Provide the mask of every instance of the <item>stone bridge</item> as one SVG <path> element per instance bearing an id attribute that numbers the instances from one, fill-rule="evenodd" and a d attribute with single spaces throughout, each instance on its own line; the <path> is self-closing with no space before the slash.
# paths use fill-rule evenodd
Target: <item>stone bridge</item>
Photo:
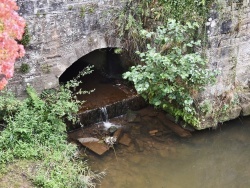
<path id="1" fill-rule="evenodd" d="M 60 75 L 71 65 L 80 58 L 92 51 L 99 49 L 110 47 L 120 47 L 119 38 L 111 35 L 111 31 L 108 30 L 112 24 L 110 20 L 114 17 L 114 14 L 119 12 L 123 5 L 122 0 L 18 0 L 17 2 L 20 8 L 19 13 L 26 19 L 31 37 L 31 41 L 26 50 L 26 56 L 16 63 L 15 74 L 9 85 L 10 89 L 14 91 L 18 96 L 22 97 L 25 93 L 25 88 L 27 84 L 32 85 L 39 93 L 40 91 L 58 86 Z M 29 72 L 24 74 L 19 71 L 20 67 L 22 63 L 27 63 L 31 68 Z"/>
<path id="2" fill-rule="evenodd" d="M 31 42 L 27 49 L 27 53 L 25 57 L 17 62 L 15 74 L 8 87 L 14 91 L 20 97 L 24 95 L 25 86 L 28 83 L 34 86 L 39 92 L 45 89 L 56 87 L 59 83 L 58 79 L 63 72 L 78 59 L 94 50 L 110 47 L 119 47 L 119 37 L 114 36 L 108 27 L 113 24 L 111 20 L 121 9 L 124 5 L 123 0 L 17 0 L 20 10 L 21 15 L 26 19 L 31 36 Z M 235 0 L 216 0 L 219 2 L 212 7 L 206 25 L 207 29 L 208 45 L 206 51 L 210 68 L 222 71 L 217 78 L 217 83 L 212 86 L 208 86 L 203 94 L 197 101 L 204 105 L 205 110 L 210 111 L 205 119 L 207 123 L 203 127 L 210 127 L 224 121 L 235 118 L 241 115 L 250 115 L 250 8 L 250 4 L 249 0 L 234 1 Z M 24 74 L 19 71 L 22 62 L 29 64 L 31 68 L 29 72 Z M 217 122 L 213 122 L 216 116 L 220 116 Z"/>

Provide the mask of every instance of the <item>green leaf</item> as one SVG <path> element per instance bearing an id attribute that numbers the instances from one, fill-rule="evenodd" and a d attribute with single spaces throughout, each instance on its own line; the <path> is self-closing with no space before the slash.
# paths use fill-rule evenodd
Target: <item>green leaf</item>
<path id="1" fill-rule="evenodd" d="M 193 88 L 202 89 L 206 84 L 210 83 L 212 72 L 200 65 L 205 65 L 206 62 L 199 53 L 188 53 L 185 47 L 193 48 L 198 45 L 200 45 L 200 41 L 193 41 L 193 38 L 186 39 L 196 28 L 197 24 L 195 23 L 187 22 L 185 26 L 173 19 L 169 19 L 167 23 L 166 28 L 162 27 L 158 27 L 155 33 L 143 31 L 144 34 L 148 37 L 154 36 L 156 40 L 152 40 L 150 44 L 147 44 L 147 50 L 137 53 L 144 63 L 143 65 L 134 66 L 127 73 L 123 74 L 124 78 L 133 81 L 136 89 L 139 94 L 142 94 L 145 99 L 149 101 L 150 104 L 157 106 L 161 106 L 166 110 L 173 114 L 178 118 L 182 118 L 189 123 L 195 123 L 194 126 L 199 124 L 199 120 L 195 117 L 196 111 L 193 101 L 193 96 L 190 94 L 193 92 Z M 166 42 L 171 43 L 171 48 L 167 49 L 167 53 L 162 53 L 160 50 L 164 49 Z"/>

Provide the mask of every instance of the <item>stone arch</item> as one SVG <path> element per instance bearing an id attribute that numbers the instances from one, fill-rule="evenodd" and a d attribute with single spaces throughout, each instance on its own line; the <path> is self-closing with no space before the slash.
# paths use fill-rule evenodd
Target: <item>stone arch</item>
<path id="1" fill-rule="evenodd" d="M 82 40 L 78 42 L 73 43 L 70 47 L 71 48 L 70 52 L 71 53 L 63 54 L 61 63 L 61 67 L 58 72 L 57 77 L 61 75 L 65 70 L 79 59 L 84 56 L 95 50 L 99 49 L 110 48 L 117 48 L 121 47 L 118 39 L 114 39 L 113 41 L 109 42 L 106 41 L 105 37 L 99 34 L 91 34 L 93 35 L 89 36 Z"/>
<path id="2" fill-rule="evenodd" d="M 83 56 L 76 61 L 70 66 L 61 74 L 59 78 L 59 82 L 62 83 L 66 82 L 72 79 L 76 76 L 77 76 L 79 72 L 89 65 L 93 65 L 92 69 L 96 72 L 97 70 L 98 74 L 100 74 L 107 79 L 111 80 L 120 79 L 122 78 L 122 73 L 126 72 L 127 66 L 126 62 L 124 59 L 120 54 L 115 53 L 115 51 L 116 47 L 107 47 L 109 48 L 105 48 L 97 49 Z"/>
<path id="3" fill-rule="evenodd" d="M 72 79 L 77 76 L 79 72 L 89 65 L 95 65 L 94 70 L 92 73 L 79 78 L 81 82 L 77 89 L 81 88 L 81 90 L 85 91 L 89 91 L 93 90 L 92 95 L 81 94 L 77 95 L 78 99 L 86 102 L 80 108 L 79 112 L 80 114 L 87 110 L 94 110 L 98 109 L 103 106 L 119 103 L 118 106 L 124 102 L 120 102 L 130 97 L 134 96 L 134 90 L 128 86 L 125 82 L 122 77 L 122 73 L 126 71 L 128 67 L 127 62 L 127 57 L 125 54 L 123 59 L 123 55 L 115 53 L 116 47 L 108 47 L 94 50 L 78 59 L 77 61 L 72 64 L 60 75 L 59 80 L 60 84 L 64 83 Z M 116 114 L 116 107 L 108 109 L 112 112 L 111 118 L 116 116 L 113 114 L 120 115 L 125 112 L 118 110 L 118 114 Z M 93 120 L 93 117 L 87 117 L 88 124 L 90 118 L 92 123 L 98 119 Z M 96 115 L 100 115 L 99 110 Z M 86 124 L 86 122 L 83 123 Z"/>
<path id="4" fill-rule="evenodd" d="M 28 63 L 30 66 L 30 71 L 24 74 L 18 71 L 15 72 L 15 75 L 8 85 L 8 89 L 14 92 L 20 98 L 26 97 L 26 93 L 25 89 L 27 84 L 31 85 L 39 93 L 46 89 L 58 87 L 59 83 L 58 79 L 65 70 L 81 57 L 97 49 L 111 47 L 120 47 L 120 43 L 119 39 L 115 34 L 113 30 L 110 30 L 114 15 L 120 12 L 125 4 L 121 1 L 105 0 L 105 3 L 101 0 L 92 1 L 88 0 L 84 1 L 72 0 L 73 1 L 52 0 L 42 3 L 37 0 L 18 1 L 17 2 L 20 8 L 19 13 L 25 18 L 31 38 L 30 44 L 26 47 L 26 55 L 16 63 L 15 67 L 16 71 L 20 69 L 21 63 Z M 84 15 L 80 14 L 83 7 L 94 7 L 94 10 L 90 12 L 86 11 Z"/>
<path id="5" fill-rule="evenodd" d="M 54 88 L 55 87 L 59 86 L 59 79 L 62 74 L 73 64 L 78 60 L 84 56 L 94 51 L 99 49 L 112 48 L 119 48 L 121 47 L 119 39 L 115 38 L 112 38 L 112 40 L 107 41 L 106 37 L 100 33 L 96 32 L 82 38 L 82 39 L 67 45 L 62 48 L 59 49 L 59 58 L 53 59 L 49 59 L 46 63 L 52 65 L 50 73 L 46 75 L 46 77 L 44 81 L 44 89 Z"/>

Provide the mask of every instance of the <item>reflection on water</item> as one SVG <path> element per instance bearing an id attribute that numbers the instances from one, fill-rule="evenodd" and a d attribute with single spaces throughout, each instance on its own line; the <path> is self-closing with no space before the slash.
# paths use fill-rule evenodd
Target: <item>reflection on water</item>
<path id="1" fill-rule="evenodd" d="M 215 130 L 208 130 L 195 132 L 191 138 L 181 139 L 173 135 L 163 138 L 157 142 L 146 140 L 148 138 L 142 138 L 143 142 L 148 146 L 141 150 L 136 150 L 136 145 L 132 145 L 128 147 L 120 145 L 116 147 L 117 157 L 117 161 L 113 152 L 111 152 L 101 157 L 93 155 L 90 156 L 90 164 L 94 170 L 102 170 L 106 169 L 107 175 L 98 187 L 105 188 L 180 188 L 186 187 L 190 188 L 211 187 L 217 188 L 226 187 L 250 187 L 250 117 L 239 120 L 235 120 L 227 123 Z"/>

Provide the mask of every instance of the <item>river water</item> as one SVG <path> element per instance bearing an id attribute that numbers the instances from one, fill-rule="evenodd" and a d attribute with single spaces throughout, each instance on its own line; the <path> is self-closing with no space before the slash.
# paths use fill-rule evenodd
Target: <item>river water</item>
<path id="1" fill-rule="evenodd" d="M 120 144 L 114 146 L 115 152 L 111 149 L 102 156 L 99 156 L 88 150 L 82 147 L 83 152 L 88 155 L 89 163 L 93 171 L 106 171 L 106 175 L 102 180 L 97 187 L 102 188 L 204 188 L 246 188 L 250 187 L 250 117 L 246 117 L 221 124 L 217 129 L 209 129 L 201 131 L 192 132 L 192 137 L 188 138 L 181 138 L 170 130 L 157 118 L 159 113 L 151 108 L 147 108 L 137 112 L 132 113 L 133 118 L 126 116 L 109 120 L 110 122 L 123 127 L 123 131 L 132 139 L 131 143 L 127 146 Z M 126 89 L 117 87 L 123 87 L 119 84 L 104 83 L 102 77 L 95 75 L 88 80 L 84 80 L 84 83 L 88 83 L 85 89 L 90 90 L 94 85 L 96 90 L 92 95 L 86 96 L 80 96 L 79 98 L 88 101 L 84 105 L 82 110 L 103 106 L 108 103 L 118 101 L 134 93 Z M 82 137 L 85 130 L 80 130 L 68 135 L 72 140 Z M 96 132 L 95 127 L 102 127 L 101 123 L 89 130 L 90 134 Z M 148 133 L 153 130 L 157 130 L 159 134 L 153 136 Z"/>
<path id="2" fill-rule="evenodd" d="M 133 141 L 129 146 L 119 145 L 115 146 L 116 156 L 112 150 L 107 153 L 103 156 L 98 156 L 92 153 L 87 153 L 89 158 L 89 162 L 93 170 L 100 171 L 105 170 L 107 174 L 98 187 L 103 188 L 190 188 L 210 187 L 219 188 L 223 188 L 250 187 L 250 117 L 227 122 L 220 126 L 215 130 L 206 130 L 193 132 L 191 138 L 180 138 L 166 129 L 161 128 L 158 122 L 154 116 L 148 117 L 141 115 L 141 120 L 133 123 L 128 123 L 124 120 L 114 120 L 114 123 L 123 124 L 130 127 L 129 132 Z M 147 135 L 147 132 L 151 129 L 156 129 L 161 130 L 163 134 L 156 137 Z"/>

